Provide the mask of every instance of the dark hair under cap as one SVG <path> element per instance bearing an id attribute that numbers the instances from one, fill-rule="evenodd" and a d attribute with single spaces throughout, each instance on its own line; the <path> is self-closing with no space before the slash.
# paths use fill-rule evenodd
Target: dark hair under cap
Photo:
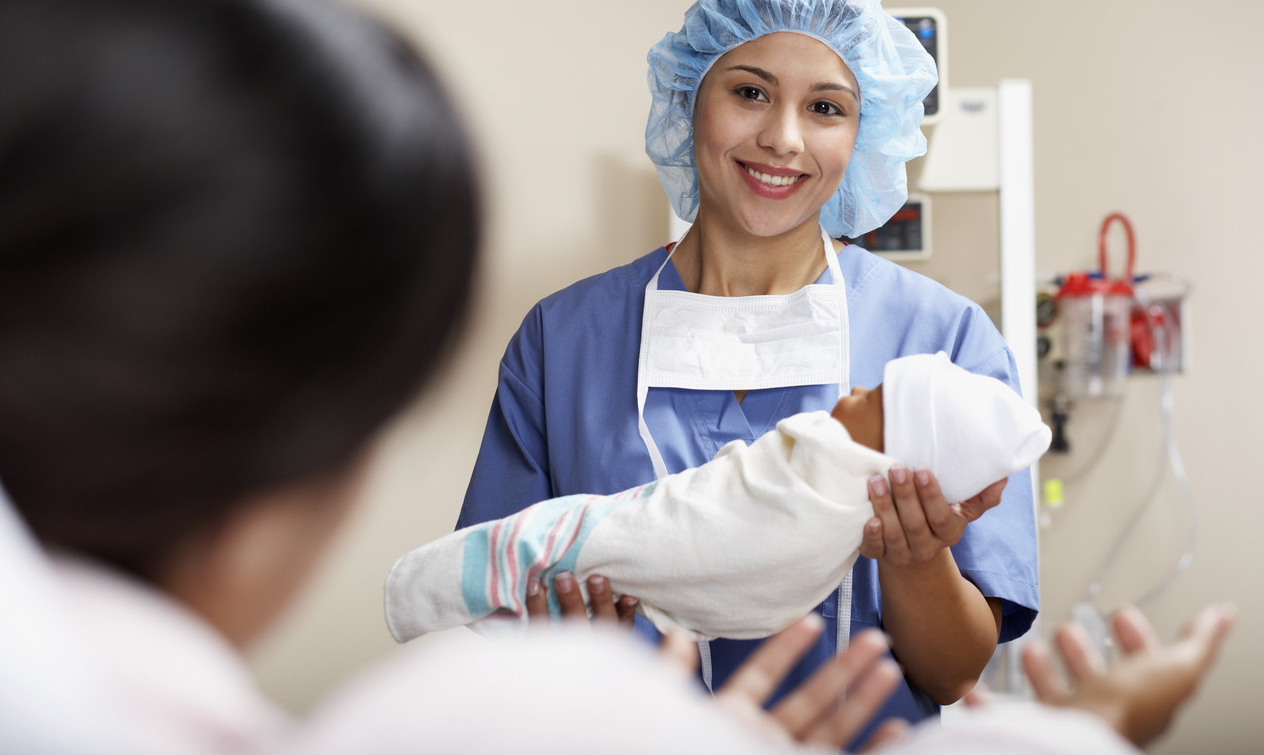
<path id="1" fill-rule="evenodd" d="M 393 33 L 347 8 L 318 0 L 8 0 L 0 5 L 0 478 L 34 532 L 45 542 L 94 556 L 150 578 L 174 544 L 215 524 L 249 495 L 339 472 L 361 451 L 372 434 L 405 405 L 442 361 L 467 307 L 478 244 L 475 176 L 466 136 L 431 70 Z"/>

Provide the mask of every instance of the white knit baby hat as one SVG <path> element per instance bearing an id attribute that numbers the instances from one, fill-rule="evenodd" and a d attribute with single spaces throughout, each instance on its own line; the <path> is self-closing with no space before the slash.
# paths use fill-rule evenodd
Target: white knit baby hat
<path id="1" fill-rule="evenodd" d="M 884 368 L 883 395 L 885 453 L 912 469 L 925 468 L 933 472 L 948 503 L 959 503 L 979 493 L 988 485 L 1030 466 L 1048 449 L 1052 432 L 1042 423 L 1040 414 L 1005 383 L 992 377 L 974 374 L 956 365 L 942 351 L 935 354 L 919 354 L 891 360 Z"/>

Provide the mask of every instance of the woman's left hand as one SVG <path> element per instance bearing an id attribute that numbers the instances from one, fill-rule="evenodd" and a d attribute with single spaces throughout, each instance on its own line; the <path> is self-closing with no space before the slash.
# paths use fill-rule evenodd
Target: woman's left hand
<path id="1" fill-rule="evenodd" d="M 995 649 L 1001 626 L 1002 600 L 986 596 L 961 573 L 949 548 L 959 542 L 967 525 L 998 504 L 1006 480 L 997 481 L 966 502 L 948 505 L 933 475 L 924 470 L 912 471 L 898 464 L 889 470 L 889 479 L 879 476 L 870 479 L 870 499 L 876 516 L 866 523 L 860 554 L 877 560 L 883 627 L 891 638 L 892 650 L 901 663 L 909 683 L 940 704 L 952 703 L 973 685 Z"/>
<path id="2" fill-rule="evenodd" d="M 1003 479 L 991 484 L 976 496 L 959 504 L 948 504 L 944 499 L 934 475 L 927 470 L 910 471 L 907 467 L 897 464 L 890 468 L 890 480 L 876 474 L 869 482 L 869 497 L 876 515 L 865 524 L 860 553 L 863 557 L 904 565 L 929 561 L 943 549 L 955 545 L 961 538 L 966 526 L 1000 503 L 1007 480 Z"/>

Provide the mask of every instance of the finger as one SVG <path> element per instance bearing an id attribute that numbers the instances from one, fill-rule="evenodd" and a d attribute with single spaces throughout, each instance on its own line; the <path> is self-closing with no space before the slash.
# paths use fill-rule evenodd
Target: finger
<path id="1" fill-rule="evenodd" d="M 928 550 L 939 550 L 930 546 L 933 536 L 928 525 L 920 498 L 913 479 L 913 475 L 908 468 L 900 464 L 891 466 L 889 477 L 903 538 L 911 557 L 917 560 L 925 560 Z"/>
<path id="2" fill-rule="evenodd" d="M 1223 604 L 1206 608 L 1199 612 L 1184 630 L 1180 644 L 1191 648 L 1196 657 L 1196 662 L 1201 666 L 1207 666 L 1217 653 L 1221 644 L 1234 625 L 1236 616 L 1236 607 L 1231 604 Z"/>
<path id="3" fill-rule="evenodd" d="M 1105 670 L 1105 663 L 1084 627 L 1077 623 L 1070 623 L 1059 628 L 1055 633 L 1054 642 L 1071 679 L 1077 683 L 1100 675 Z"/>
<path id="4" fill-rule="evenodd" d="M 1047 704 L 1055 704 L 1065 699 L 1069 694 L 1069 690 L 1057 673 L 1049 647 L 1044 641 L 1035 640 L 1023 648 L 1021 655 L 1023 669 L 1038 700 Z"/>
<path id="5" fill-rule="evenodd" d="M 764 642 L 730 678 L 721 691 L 722 695 L 736 695 L 762 706 L 786 674 L 815 641 L 822 630 L 823 621 L 819 615 L 809 614 Z"/>
<path id="6" fill-rule="evenodd" d="M 900 668 L 893 660 L 883 658 L 853 684 L 842 704 L 835 707 L 831 715 L 804 738 L 805 742 L 821 744 L 836 748 L 840 748 L 856 737 L 878 712 L 895 689 L 901 678 Z"/>
<path id="7" fill-rule="evenodd" d="M 885 546 L 883 540 L 883 533 L 882 520 L 875 516 L 866 523 L 863 530 L 862 541 L 859 552 L 860 556 L 871 559 L 881 559 L 885 553 Z"/>
<path id="8" fill-rule="evenodd" d="M 545 622 L 540 620 L 548 620 L 548 606 L 547 593 L 538 578 L 532 577 L 527 581 L 525 603 L 528 616 L 532 625 Z"/>
<path id="9" fill-rule="evenodd" d="M 1183 632 L 1183 638 L 1195 638 L 1202 637 L 1217 641 L 1227 635 L 1235 623 L 1237 608 L 1231 602 L 1218 605 L 1210 606 L 1201 610 L 1187 626 Z"/>
<path id="10" fill-rule="evenodd" d="M 958 509 L 951 507 L 944 498 L 937 480 L 929 470 L 919 468 L 913 472 L 914 483 L 921 503 L 922 511 L 929 528 L 929 534 L 934 543 L 935 552 L 941 547 L 940 543 L 950 546 L 955 545 L 960 539 L 964 531 L 967 521 Z M 932 553 L 922 555 L 928 557 Z"/>
<path id="11" fill-rule="evenodd" d="M 682 677 L 687 677 L 695 672 L 698 662 L 698 654 L 696 640 L 687 632 L 678 629 L 670 631 L 663 636 L 660 645 L 659 655 L 668 662 L 671 667 L 681 672 Z"/>
<path id="12" fill-rule="evenodd" d="M 618 617 L 618 624 L 630 630 L 634 625 L 636 616 L 639 606 L 639 600 L 632 596 L 625 595 L 620 597 L 616 604 L 616 610 Z"/>
<path id="13" fill-rule="evenodd" d="M 587 614 L 583 598 L 573 574 L 565 571 L 557 575 L 554 580 L 554 587 L 562 616 L 567 619 L 586 618 Z"/>
<path id="14" fill-rule="evenodd" d="M 1129 655 L 1143 651 L 1156 650 L 1162 647 L 1162 643 L 1150 622 L 1140 610 L 1133 606 L 1124 606 L 1111 617 L 1112 630 L 1123 653 Z"/>
<path id="15" fill-rule="evenodd" d="M 979 682 L 964 695 L 962 699 L 963 703 L 968 707 L 982 707 L 991 704 L 994 698 L 989 688 L 984 683 Z"/>
<path id="16" fill-rule="evenodd" d="M 606 621 L 612 623 L 617 622 L 619 618 L 614 599 L 608 580 L 599 575 L 591 575 L 586 581 L 588 589 L 589 601 L 592 611 L 593 620 Z"/>
<path id="17" fill-rule="evenodd" d="M 880 724 L 859 752 L 868 753 L 890 745 L 904 738 L 910 729 L 910 724 L 903 719 L 893 718 L 887 720 Z"/>
<path id="18" fill-rule="evenodd" d="M 797 737 L 805 736 L 835 709 L 839 697 L 851 684 L 865 679 L 867 674 L 871 673 L 878 661 L 884 657 L 889 647 L 884 635 L 874 629 L 857 634 L 843 652 L 839 653 L 772 709 L 771 714 L 785 729 Z M 879 708 L 886 696 L 878 701 Z M 848 704 L 853 699 L 849 695 Z"/>
<path id="19" fill-rule="evenodd" d="M 978 494 L 960 505 L 959 510 L 968 522 L 975 521 L 987 511 L 1000 504 L 1003 492 L 1008 482 L 1007 478 L 993 483 Z"/>
<path id="20" fill-rule="evenodd" d="M 909 550 L 891 489 L 887 479 L 880 475 L 874 475 L 868 482 L 870 500 L 876 517 L 880 523 L 880 534 L 882 541 L 883 558 L 898 563 L 907 563 Z"/>

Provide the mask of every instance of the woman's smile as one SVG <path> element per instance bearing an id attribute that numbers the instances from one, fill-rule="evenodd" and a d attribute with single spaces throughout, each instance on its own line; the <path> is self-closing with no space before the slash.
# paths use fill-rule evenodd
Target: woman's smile
<path id="1" fill-rule="evenodd" d="M 760 195 L 772 199 L 782 199 L 788 197 L 801 187 L 809 175 L 800 171 L 781 168 L 772 166 L 735 160 L 736 167 L 744 173 L 751 188 Z"/>

